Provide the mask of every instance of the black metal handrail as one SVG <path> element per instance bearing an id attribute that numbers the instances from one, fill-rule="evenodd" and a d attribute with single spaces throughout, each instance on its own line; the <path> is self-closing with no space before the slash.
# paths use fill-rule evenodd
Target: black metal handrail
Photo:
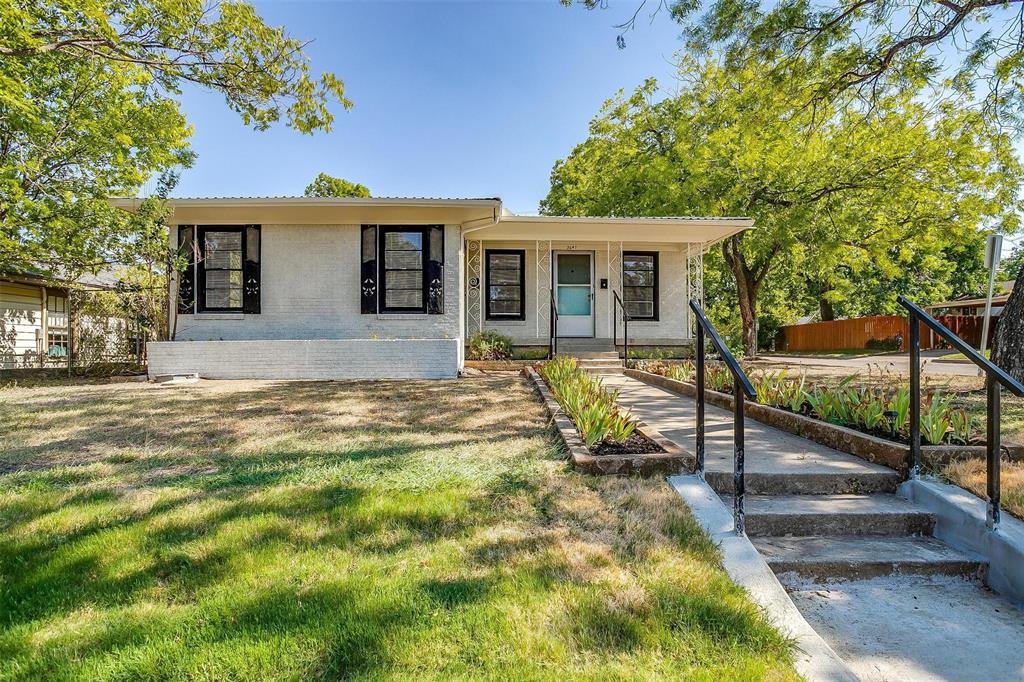
<path id="1" fill-rule="evenodd" d="M 705 334 L 709 338 L 733 376 L 734 429 L 734 488 L 733 495 L 734 531 L 739 535 L 745 534 L 744 507 L 745 483 L 745 439 L 744 420 L 745 398 L 756 399 L 756 391 L 751 382 L 697 301 L 691 299 L 690 307 L 695 314 L 698 326 L 695 350 L 697 395 L 696 400 L 696 473 L 703 478 L 705 465 Z"/>
<path id="2" fill-rule="evenodd" d="M 557 329 L 558 315 L 554 289 L 549 290 L 550 296 L 550 311 L 549 318 L 550 322 L 549 343 L 549 359 L 553 358 L 557 352 Z"/>
<path id="3" fill-rule="evenodd" d="M 613 345 L 617 350 L 617 332 L 618 312 L 621 308 L 622 314 L 624 332 L 623 357 L 625 366 L 629 365 L 628 346 L 628 323 L 632 318 L 628 313 L 620 296 L 617 291 L 613 291 Z"/>
<path id="4" fill-rule="evenodd" d="M 909 331 L 908 349 L 910 357 L 910 448 L 909 477 L 916 478 L 920 475 L 921 457 L 921 436 L 920 427 L 921 397 L 920 393 L 921 367 L 920 322 L 924 324 L 950 344 L 986 373 L 987 412 L 986 442 L 987 452 L 987 491 L 988 501 L 987 524 L 990 529 L 997 528 L 1000 518 L 1000 385 L 1019 397 L 1024 395 L 1024 385 L 981 354 L 940 322 L 901 294 L 897 300 L 908 311 Z"/>

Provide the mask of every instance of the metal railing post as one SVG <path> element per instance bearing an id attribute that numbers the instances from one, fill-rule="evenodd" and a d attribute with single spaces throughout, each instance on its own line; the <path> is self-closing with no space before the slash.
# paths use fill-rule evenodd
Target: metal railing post
<path id="1" fill-rule="evenodd" d="M 623 364 L 627 369 L 629 366 L 629 353 L 628 328 L 629 316 L 623 305 L 624 334 L 624 355 Z"/>
<path id="2" fill-rule="evenodd" d="M 697 328 L 695 373 L 696 377 L 696 474 L 703 479 L 705 474 L 705 383 L 704 370 L 705 366 L 704 357 L 705 353 L 704 344 L 704 331 L 699 324 Z"/>
<path id="3" fill-rule="evenodd" d="M 737 535 L 743 535 L 745 531 L 744 501 L 745 489 L 745 455 L 744 422 L 745 396 L 738 377 L 734 377 L 734 511 L 734 528 Z"/>
<path id="4" fill-rule="evenodd" d="M 618 356 L 617 337 L 618 304 L 618 299 L 617 295 L 613 295 L 613 313 L 612 317 L 613 321 L 613 346 Z"/>
<path id="5" fill-rule="evenodd" d="M 921 380 L 920 339 L 920 322 L 916 317 L 913 311 L 909 311 L 909 334 L 910 388 L 910 460 L 908 469 L 910 478 L 916 478 L 920 477 L 921 452 L 921 438 L 920 425 L 921 405 L 920 386 Z"/>
<path id="6" fill-rule="evenodd" d="M 1024 384 L 985 357 L 946 326 L 902 295 L 897 300 L 910 313 L 911 329 L 910 338 L 911 370 L 911 473 L 916 476 L 920 470 L 920 324 L 926 324 L 932 333 L 938 335 L 986 373 L 987 411 L 986 439 L 987 509 L 987 526 L 991 529 L 997 528 L 1000 520 L 1000 453 L 1000 391 L 1004 387 L 1014 395 L 1024 397 Z"/>
<path id="7" fill-rule="evenodd" d="M 994 530 L 998 525 L 1000 520 L 1000 452 L 1001 448 L 1000 439 L 1000 396 L 1001 386 L 990 371 L 986 376 L 987 402 L 987 425 L 986 429 L 987 453 L 987 494 L 988 498 L 987 515 L 987 527 Z"/>

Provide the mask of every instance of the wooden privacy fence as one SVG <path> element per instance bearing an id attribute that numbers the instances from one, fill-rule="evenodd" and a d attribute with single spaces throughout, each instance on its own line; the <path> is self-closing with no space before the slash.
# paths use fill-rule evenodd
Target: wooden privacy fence
<path id="1" fill-rule="evenodd" d="M 780 328 L 776 341 L 777 350 L 788 351 L 818 351 L 860 349 L 867 348 L 871 340 L 878 342 L 880 350 L 886 341 L 894 342 L 897 338 L 902 340 L 898 350 L 906 350 L 906 344 L 909 333 L 909 323 L 905 316 L 873 316 L 859 318 L 786 326 Z M 937 316 L 938 320 L 975 348 L 979 347 L 983 323 L 983 316 Z M 931 349 L 947 346 L 926 327 L 921 325 L 921 349 Z M 998 318 L 994 318 L 989 331 L 989 348 Z M 894 344 L 890 349 L 897 349 Z"/>

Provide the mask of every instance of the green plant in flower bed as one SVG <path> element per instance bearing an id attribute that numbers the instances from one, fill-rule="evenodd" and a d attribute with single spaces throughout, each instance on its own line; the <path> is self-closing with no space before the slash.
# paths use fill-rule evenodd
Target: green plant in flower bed
<path id="1" fill-rule="evenodd" d="M 728 367 L 723 364 L 705 364 L 705 388 L 720 392 L 731 392 L 733 381 L 732 375 Z"/>
<path id="2" fill-rule="evenodd" d="M 541 372 L 557 401 L 576 426 L 587 447 L 591 448 L 606 440 L 620 444 L 626 442 L 635 429 L 636 423 L 628 413 L 621 410 L 617 404 L 618 392 L 607 392 L 600 381 L 581 368 L 576 358 L 559 355 L 541 366 Z"/>
<path id="3" fill-rule="evenodd" d="M 892 433 L 904 439 L 909 438 L 910 388 L 901 379 L 882 376 L 885 381 L 902 381 L 896 389 L 882 389 L 863 383 L 855 383 L 859 375 L 851 375 L 832 385 L 817 384 L 809 386 L 805 376 L 790 377 L 785 369 L 777 372 L 761 371 L 753 374 L 752 381 L 757 391 L 757 402 L 803 414 L 834 424 L 849 427 L 889 438 Z M 921 430 L 923 440 L 934 445 L 945 443 L 969 444 L 978 429 L 978 420 L 963 409 L 953 407 L 954 396 L 930 389 L 922 401 Z M 706 369 L 706 388 L 720 392 L 732 393 L 731 375 L 725 365 L 707 364 Z M 675 376 L 669 366 L 661 365 L 646 370 L 684 381 L 692 381 L 692 374 Z"/>

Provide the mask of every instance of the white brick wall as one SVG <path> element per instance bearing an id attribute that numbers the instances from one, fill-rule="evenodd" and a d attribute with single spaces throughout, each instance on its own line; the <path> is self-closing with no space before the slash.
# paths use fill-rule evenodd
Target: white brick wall
<path id="1" fill-rule="evenodd" d="M 148 344 L 149 375 L 198 373 L 202 378 L 219 379 L 352 379 L 455 378 L 459 367 L 459 340 L 451 339 L 368 339 L 153 342 Z"/>
<path id="2" fill-rule="evenodd" d="M 445 232 L 445 313 L 441 315 L 412 314 L 364 315 L 360 313 L 360 225 L 295 225 L 263 224 L 261 232 L 261 313 L 257 315 L 225 314 L 212 313 L 177 316 L 176 341 L 229 340 L 396 338 L 430 339 L 459 338 L 459 253 L 462 232 L 457 225 L 447 225 Z M 172 227 L 175 240 L 178 230 Z"/>

